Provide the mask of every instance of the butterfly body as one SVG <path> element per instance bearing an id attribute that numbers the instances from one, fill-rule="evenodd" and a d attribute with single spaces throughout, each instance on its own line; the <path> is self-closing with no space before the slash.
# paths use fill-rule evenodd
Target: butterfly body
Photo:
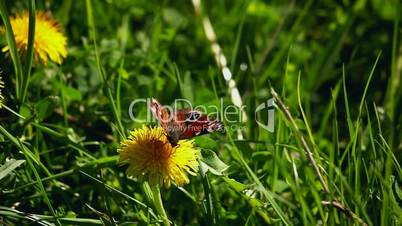
<path id="1" fill-rule="evenodd" d="M 178 141 L 182 139 L 188 139 L 197 136 L 209 133 L 216 131 L 223 131 L 223 124 L 217 120 L 210 120 L 208 116 L 199 111 L 191 109 L 183 109 L 177 110 L 170 112 L 159 103 L 156 99 L 152 99 L 150 103 L 150 108 L 156 118 L 166 133 L 167 137 L 169 141 L 173 146 L 177 145 Z"/>

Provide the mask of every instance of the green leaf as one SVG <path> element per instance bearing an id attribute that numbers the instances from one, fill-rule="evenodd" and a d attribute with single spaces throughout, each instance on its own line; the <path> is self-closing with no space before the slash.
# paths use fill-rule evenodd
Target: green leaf
<path id="1" fill-rule="evenodd" d="M 208 149 L 206 149 L 201 151 L 202 156 L 201 167 L 204 169 L 201 171 L 205 172 L 209 171 L 210 172 L 213 174 L 220 176 L 224 174 L 222 173 L 229 168 L 229 166 L 219 159 L 215 152 L 212 151 Z"/>
<path id="2" fill-rule="evenodd" d="M 232 188 L 236 191 L 239 192 L 241 192 L 247 188 L 247 186 L 246 185 L 235 180 L 231 178 L 225 177 L 223 177 L 223 180 Z"/>
<path id="3" fill-rule="evenodd" d="M 31 117 L 31 110 L 25 105 L 21 105 L 20 109 L 19 110 L 19 114 L 24 117 L 27 118 Z"/>
<path id="4" fill-rule="evenodd" d="M 123 79 L 128 79 L 129 77 L 129 75 L 127 71 L 123 68 L 119 68 L 118 71 L 118 72 Z"/>
<path id="5" fill-rule="evenodd" d="M 59 97 L 55 96 L 50 96 L 43 99 L 37 103 L 35 105 L 35 109 L 39 120 L 42 121 L 46 118 L 51 115 L 54 109 L 59 103 Z"/>
<path id="6" fill-rule="evenodd" d="M 175 28 L 179 28 L 184 25 L 185 25 L 187 21 L 183 14 L 182 14 L 177 10 L 173 8 L 165 8 L 162 12 L 163 19 L 171 26 Z"/>
<path id="7" fill-rule="evenodd" d="M 401 204 L 402 204 L 402 190 L 398 184 L 398 182 L 396 179 L 394 182 L 394 192 L 396 196 L 398 199 L 398 203 Z"/>
<path id="8" fill-rule="evenodd" d="M 199 136 L 195 138 L 195 142 L 197 146 L 203 149 L 215 149 L 215 148 L 217 145 L 216 141 L 211 138 L 208 136 Z"/>
<path id="9" fill-rule="evenodd" d="M 281 180 L 276 180 L 275 185 L 273 189 L 275 192 L 280 193 L 281 193 L 288 188 L 289 188 L 289 186 L 285 181 Z"/>
<path id="10" fill-rule="evenodd" d="M 82 96 L 79 90 L 69 86 L 67 86 L 63 84 L 59 84 L 62 91 L 67 98 L 72 101 L 80 101 L 82 98 Z"/>

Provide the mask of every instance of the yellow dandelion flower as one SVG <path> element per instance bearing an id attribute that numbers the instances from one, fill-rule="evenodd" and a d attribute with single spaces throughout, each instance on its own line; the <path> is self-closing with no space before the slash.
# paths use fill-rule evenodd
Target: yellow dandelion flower
<path id="1" fill-rule="evenodd" d="M 67 48 L 66 50 L 67 39 L 60 30 L 59 26 L 56 21 L 53 20 L 44 13 L 39 11 L 36 15 L 35 35 L 34 46 L 35 57 L 36 61 L 42 60 L 45 65 L 48 61 L 48 57 L 52 61 L 56 63 L 61 64 L 63 58 L 67 57 Z M 11 18 L 10 22 L 13 30 L 17 47 L 21 53 L 26 52 L 28 43 L 28 39 L 29 15 L 27 11 L 22 14 Z M 9 50 L 9 46 L 3 47 L 3 53 Z"/>
<path id="2" fill-rule="evenodd" d="M 123 141 L 119 150 L 120 158 L 120 162 L 128 163 L 127 175 L 130 176 L 148 180 L 151 185 L 163 185 L 168 188 L 172 181 L 179 186 L 189 183 L 188 174 L 195 175 L 198 169 L 200 154 L 199 150 L 195 148 L 193 140 L 181 140 L 176 146 L 172 147 L 167 138 L 162 127 L 149 127 L 143 126 L 143 128 L 134 130 L 130 134 L 129 138 Z"/>

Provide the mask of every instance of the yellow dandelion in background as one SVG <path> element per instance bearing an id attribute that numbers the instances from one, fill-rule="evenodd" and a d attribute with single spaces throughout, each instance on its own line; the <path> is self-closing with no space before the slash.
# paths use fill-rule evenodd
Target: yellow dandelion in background
<path id="1" fill-rule="evenodd" d="M 120 158 L 120 162 L 128 163 L 127 175 L 130 176 L 142 179 L 148 179 L 150 185 L 157 185 L 169 187 L 172 181 L 179 186 L 189 183 L 188 174 L 195 175 L 198 169 L 200 154 L 199 150 L 194 147 L 194 142 L 191 140 L 181 140 L 176 146 L 172 147 L 167 138 L 162 127 L 149 127 L 143 126 L 143 128 L 134 130 L 130 134 L 129 138 L 122 142 L 119 150 Z"/>
<path id="2" fill-rule="evenodd" d="M 61 64 L 63 58 L 67 57 L 67 48 L 66 50 L 67 39 L 60 30 L 59 26 L 56 21 L 53 20 L 44 13 L 39 11 L 36 15 L 35 36 L 34 46 L 35 58 L 38 62 L 38 59 L 42 60 L 45 65 L 48 61 L 48 57 L 52 61 L 56 63 Z M 17 47 L 21 53 L 26 52 L 28 43 L 28 38 L 29 16 L 28 12 L 24 12 L 23 14 L 11 18 L 10 22 L 13 30 L 16 42 Z M 3 53 L 9 50 L 9 46 L 3 47 Z"/>

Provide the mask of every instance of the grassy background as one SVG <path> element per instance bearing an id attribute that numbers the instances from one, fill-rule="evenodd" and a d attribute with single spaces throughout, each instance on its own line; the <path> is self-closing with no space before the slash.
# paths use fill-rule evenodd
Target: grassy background
<path id="1" fill-rule="evenodd" d="M 402 67 L 401 26 L 399 20 L 402 10 L 400 2 L 391 0 L 325 1 L 209 1 L 202 1 L 203 15 L 209 17 L 240 92 L 249 120 L 242 125 L 245 140 L 237 140 L 236 131 L 207 135 L 196 139 L 210 167 L 208 172 L 191 178 L 191 183 L 181 188 L 162 189 L 162 197 L 170 219 L 177 225 L 347 225 L 360 224 L 356 218 L 370 225 L 402 225 L 402 206 L 401 135 L 402 131 L 400 75 Z M 8 225 L 37 224 L 106 225 L 157 224 L 159 219 L 143 190 L 143 183 L 126 177 L 124 173 L 126 167 L 117 165 L 117 149 L 120 141 L 129 130 L 142 126 L 130 119 L 128 112 L 130 102 L 136 98 L 155 97 L 162 103 L 172 103 L 175 98 L 187 98 L 197 104 L 215 104 L 222 97 L 225 104 L 231 104 L 228 88 L 217 65 L 202 26 L 202 18 L 196 16 L 191 1 L 151 1 L 147 0 L 95 1 L 51 1 L 37 0 L 36 10 L 49 12 L 60 22 L 60 26 L 68 38 L 68 56 L 61 66 L 33 64 L 32 71 L 28 70 L 31 57 L 26 54 L 11 60 L 10 55 L 1 52 L 1 72 L 6 85 L 4 92 L 5 102 L 1 110 L 0 177 L 0 224 Z M 293 116 L 295 125 L 280 107 L 276 108 L 275 133 L 270 133 L 259 127 L 254 120 L 254 108 L 271 97 L 271 86 L 279 94 Z M 32 1 L 0 1 L 4 27 L 8 21 L 5 9 L 11 16 L 26 10 L 36 11 Z M 301 135 L 305 138 L 329 189 L 328 193 L 322 192 L 323 188 L 304 152 L 306 146 L 297 141 Z M 350 211 L 345 214 L 324 202 L 336 199 Z M 0 35 L 0 46 L 7 45 L 6 35 Z M 24 82 L 30 85 L 23 99 Z M 135 113 L 145 117 L 146 107 Z"/>

